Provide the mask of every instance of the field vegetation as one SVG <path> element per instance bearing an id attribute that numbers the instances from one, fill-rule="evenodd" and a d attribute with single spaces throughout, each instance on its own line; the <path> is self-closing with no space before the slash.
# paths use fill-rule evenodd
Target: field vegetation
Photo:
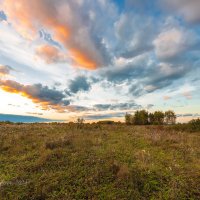
<path id="1" fill-rule="evenodd" d="M 35 124 L 23 124 L 1 123 L 0 128 L 0 200 L 43 200 L 47 199 L 52 200 L 91 199 L 95 200 L 102 199 L 115 199 L 119 200 L 126 199 L 157 200 L 161 199 L 170 200 L 199 199 L 200 195 L 200 132 L 198 128 L 190 132 L 181 125 L 150 125 L 144 126 L 128 125 L 121 123 L 112 123 L 108 121 L 110 123 L 95 123 L 91 124 L 63 123 Z M 198 125 L 198 121 L 194 123 Z"/>

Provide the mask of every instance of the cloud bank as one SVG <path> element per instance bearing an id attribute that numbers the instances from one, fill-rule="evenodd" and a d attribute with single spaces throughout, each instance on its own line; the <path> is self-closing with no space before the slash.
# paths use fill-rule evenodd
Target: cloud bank
<path id="1" fill-rule="evenodd" d="M 5 91 L 8 92 L 13 93 L 20 94 L 25 97 L 32 100 L 34 103 L 39 104 L 42 108 L 44 110 L 54 109 L 60 112 L 64 112 L 66 108 L 64 108 L 70 104 L 69 100 L 65 99 L 65 95 L 62 92 L 55 89 L 51 89 L 47 86 L 44 86 L 40 84 L 28 85 L 24 85 L 19 83 L 15 81 L 9 80 L 0 80 L 0 88 Z"/>

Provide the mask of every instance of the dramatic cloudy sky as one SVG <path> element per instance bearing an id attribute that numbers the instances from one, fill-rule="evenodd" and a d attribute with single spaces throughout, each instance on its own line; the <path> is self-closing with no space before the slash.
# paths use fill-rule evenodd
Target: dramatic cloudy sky
<path id="1" fill-rule="evenodd" d="M 110 119 L 118 119 L 123 118 L 125 112 L 133 112 L 138 109 L 148 109 L 148 111 L 173 109 L 176 113 L 183 117 L 198 116 L 200 112 L 200 6 L 199 0 L 98 0 L 16 0 L 0 0 L 0 113 L 40 116 L 53 119 L 73 120 L 79 116 L 89 120 Z"/>

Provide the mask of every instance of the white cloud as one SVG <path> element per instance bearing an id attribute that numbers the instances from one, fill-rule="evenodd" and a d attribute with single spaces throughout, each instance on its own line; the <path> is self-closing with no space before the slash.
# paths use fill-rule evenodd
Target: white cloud
<path id="1" fill-rule="evenodd" d="M 155 49 L 156 53 L 159 58 L 164 59 L 171 58 L 184 51 L 186 47 L 185 48 L 184 34 L 182 31 L 176 28 L 173 28 L 173 29 L 162 32 L 154 41 Z"/>
<path id="2" fill-rule="evenodd" d="M 155 47 L 155 52 L 158 58 L 162 60 L 170 60 L 176 58 L 177 58 L 183 53 L 187 51 L 194 51 L 196 47 L 198 43 L 199 45 L 200 40 L 199 36 L 193 31 L 188 30 L 176 24 L 167 24 L 167 28 L 163 28 L 163 30 L 157 37 L 153 42 L 153 43 Z"/>

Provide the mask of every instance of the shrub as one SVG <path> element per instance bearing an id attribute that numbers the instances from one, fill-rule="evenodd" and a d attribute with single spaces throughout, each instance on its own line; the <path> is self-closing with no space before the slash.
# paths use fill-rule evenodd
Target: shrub
<path id="1" fill-rule="evenodd" d="M 200 119 L 198 118 L 199 119 L 195 119 L 191 120 L 188 124 L 189 128 L 189 130 L 193 132 L 200 131 Z"/>
<path id="2" fill-rule="evenodd" d="M 189 123 L 185 123 L 183 124 L 179 123 L 175 125 L 168 127 L 168 129 L 170 129 L 178 131 L 192 132 L 196 132 L 200 131 L 200 119 L 194 119 L 188 122 Z"/>
<path id="3" fill-rule="evenodd" d="M 110 120 L 106 120 L 97 122 L 99 124 L 109 124 L 107 125 L 115 124 L 115 122 Z"/>

